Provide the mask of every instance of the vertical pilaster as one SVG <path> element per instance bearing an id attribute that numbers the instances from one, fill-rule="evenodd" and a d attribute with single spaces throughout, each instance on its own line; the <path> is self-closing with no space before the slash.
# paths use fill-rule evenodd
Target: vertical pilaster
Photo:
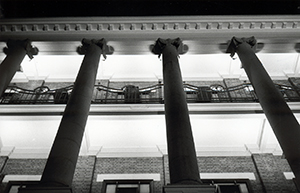
<path id="1" fill-rule="evenodd" d="M 287 180 L 285 179 L 281 165 L 273 154 L 252 154 L 252 159 L 256 168 L 259 178 L 263 188 L 263 191 L 267 193 L 274 193 L 291 192 L 295 192 L 295 187 L 290 187 Z"/>
<path id="2" fill-rule="evenodd" d="M 34 54 L 35 56 L 38 52 L 38 49 L 34 47 L 31 46 L 31 42 L 27 39 L 25 40 L 8 40 L 7 42 L 7 46 L 8 47 L 4 48 L 4 53 L 7 55 L 3 61 L 0 66 L 0 95 L 1 97 L 3 93 L 11 81 L 14 76 L 16 72 L 16 71 L 20 69 L 20 65 L 22 62 L 26 54 L 32 59 Z"/>
<path id="3" fill-rule="evenodd" d="M 165 109 L 165 114 L 167 133 L 168 155 L 169 160 L 170 180 L 171 184 L 201 184 L 194 143 L 191 127 L 185 93 L 184 92 L 182 79 L 178 59 L 179 52 L 178 49 L 183 44 L 179 38 L 174 40 L 168 39 L 166 40 L 158 39 L 152 51 L 157 54 L 162 54 L 163 66 L 164 97 Z"/>
<path id="4" fill-rule="evenodd" d="M 300 127 L 298 122 L 289 107 L 284 100 L 280 92 L 276 88 L 273 82 L 260 61 L 257 57 L 253 49 L 255 48 L 256 42 L 255 37 L 247 38 L 242 38 L 240 39 L 233 37 L 227 51 L 233 56 L 236 51 L 239 57 L 250 81 L 253 86 L 260 103 L 265 114 L 276 136 L 278 141 L 293 172 L 296 178 L 296 183 L 300 188 Z"/>

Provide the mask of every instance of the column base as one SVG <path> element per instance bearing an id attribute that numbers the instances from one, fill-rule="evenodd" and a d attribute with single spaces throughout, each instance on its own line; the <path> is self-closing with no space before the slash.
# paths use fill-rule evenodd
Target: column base
<path id="1" fill-rule="evenodd" d="M 215 193 L 217 189 L 216 186 L 212 185 L 167 185 L 163 187 L 163 192 L 166 193 Z"/>
<path id="2" fill-rule="evenodd" d="M 72 188 L 68 187 L 20 187 L 18 193 L 72 193 Z"/>

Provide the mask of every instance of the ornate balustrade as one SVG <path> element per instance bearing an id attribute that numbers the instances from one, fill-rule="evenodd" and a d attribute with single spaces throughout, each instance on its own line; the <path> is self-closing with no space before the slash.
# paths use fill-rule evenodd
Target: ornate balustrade
<path id="1" fill-rule="evenodd" d="M 127 85 L 121 88 L 114 88 L 101 85 L 95 85 L 92 101 L 93 104 L 122 104 L 126 103 L 157 104 L 164 103 L 163 90 L 163 84 L 159 83 L 154 85 L 142 88 L 134 85 Z M 247 83 L 231 86 L 233 87 L 228 87 L 218 84 L 213 84 L 209 86 L 200 86 L 189 84 L 184 84 L 184 88 L 186 95 L 187 103 L 205 103 L 209 102 L 213 103 L 228 102 L 226 103 L 235 102 L 258 102 L 255 92 L 251 84 Z M 26 89 L 15 86 L 9 86 L 0 99 L 0 104 L 66 104 L 73 88 L 73 84 L 69 86 L 57 89 L 51 89 L 46 86 L 41 86 L 31 90 Z M 300 102 L 300 88 L 293 86 L 279 84 L 275 84 L 277 88 L 282 94 L 284 98 L 287 102 Z"/>

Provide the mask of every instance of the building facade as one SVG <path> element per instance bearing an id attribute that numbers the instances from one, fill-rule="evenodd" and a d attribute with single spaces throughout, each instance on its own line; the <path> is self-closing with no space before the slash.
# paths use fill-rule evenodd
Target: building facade
<path id="1" fill-rule="evenodd" d="M 183 91 L 187 104 L 194 142 L 197 163 L 202 183 L 213 187 L 220 192 L 297 192 L 297 173 L 290 159 L 295 158 L 293 151 L 298 149 L 292 142 L 297 136 L 290 125 L 285 125 L 288 129 L 282 133 L 293 133 L 289 138 L 292 145 L 282 147 L 283 141 L 289 144 L 286 139 L 279 138 L 273 125 L 262 106 L 263 97 L 259 95 L 257 86 L 245 71 L 246 62 L 242 59 L 239 45 L 233 53 L 230 49 L 233 37 L 246 38 L 254 36 L 257 43 L 252 48 L 273 81 L 276 89 L 290 109 L 295 119 L 299 119 L 300 100 L 299 89 L 299 16 L 234 16 L 216 17 L 205 16 L 112 18 L 106 17 L 74 18 L 14 19 L 4 19 L 0 21 L 0 44 L 2 48 L 9 47 L 1 52 L 2 66 L 10 55 L 9 41 L 29 39 L 31 44 L 11 59 L 10 66 L 16 64 L 12 79 L 1 77 L 8 81 L 8 85 L 1 84 L 4 89 L 0 101 L 1 192 L 18 192 L 17 187 L 49 180 L 44 174 L 49 154 L 58 130 L 67 114 L 65 109 L 67 102 L 71 100 L 71 93 L 77 92 L 76 96 L 81 96 L 90 91 L 90 96 L 82 100 L 92 104 L 85 115 L 87 119 L 83 126 L 82 141 L 76 139 L 79 144 L 75 170 L 66 176 L 72 179 L 72 192 L 162 192 L 164 187 L 172 182 L 169 169 L 168 144 L 165 119 L 165 102 L 171 98 L 166 95 L 166 77 L 163 73 L 163 63 L 166 59 L 164 52 L 152 54 L 159 37 L 164 40 L 180 38 L 181 42 L 176 48 L 183 82 Z M 83 102 L 68 102 L 75 105 L 70 112 L 83 111 Z M 65 146 L 59 145 L 57 149 L 64 149 L 64 156 L 70 152 L 75 152 L 73 145 Z M 67 126 L 66 138 L 74 134 L 77 124 Z M 82 65 L 86 67 L 85 75 L 80 75 Z M 94 51 L 83 46 L 97 45 Z M 48 173 L 61 172 L 63 170 L 54 171 L 52 167 Z M 95 84 L 82 86 L 89 81 Z M 0 73 L 7 74 L 5 67 Z M 181 102 L 173 102 L 175 107 Z M 267 85 L 263 80 L 260 85 Z M 100 56 L 97 62 L 96 53 Z"/>

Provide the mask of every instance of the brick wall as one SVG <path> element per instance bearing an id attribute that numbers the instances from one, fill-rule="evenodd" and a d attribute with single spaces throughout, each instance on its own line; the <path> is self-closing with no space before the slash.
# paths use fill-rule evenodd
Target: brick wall
<path id="1" fill-rule="evenodd" d="M 94 166 L 96 159 L 96 157 L 94 156 L 80 156 L 78 159 L 77 163 L 73 180 L 73 192 L 76 193 L 87 193 L 90 191 L 92 179 L 93 179 Z"/>
<path id="2" fill-rule="evenodd" d="M 45 82 L 42 80 L 29 80 L 28 82 L 24 82 L 10 83 L 10 86 L 17 86 L 26 89 L 32 90 L 38 87 L 43 85 L 49 87 L 51 90 L 58 89 L 73 85 L 75 83 L 73 82 Z"/>
<path id="3" fill-rule="evenodd" d="M 212 97 L 214 102 L 227 101 L 227 103 L 230 98 L 234 102 L 243 102 L 247 101 L 252 102 L 257 101 L 253 91 L 250 91 L 246 89 L 238 89 L 236 90 L 232 90 L 229 92 L 218 92 L 218 94 L 214 93 Z M 41 85 L 48 86 L 52 90 L 69 86 L 73 84 L 72 82 L 43 82 L 43 80 L 30 80 L 29 82 L 21 83 L 11 83 L 11 85 L 15 85 L 27 89 L 34 89 Z M 159 80 L 155 81 L 126 82 L 116 81 L 113 82 L 106 79 L 107 80 L 98 80 L 94 83 L 114 88 L 119 89 L 123 88 L 126 85 L 133 85 L 141 88 L 139 89 L 158 84 Z M 197 86 L 201 86 L 220 85 L 224 87 L 231 87 L 239 85 L 250 81 L 241 80 L 237 78 L 229 78 L 222 81 L 184 81 L 185 83 L 190 84 Z M 102 90 L 101 92 L 96 89 L 94 89 L 93 94 L 92 101 L 97 103 L 98 102 L 103 102 L 105 101 L 109 103 L 114 102 L 124 102 L 124 95 L 118 95 L 118 93 L 107 92 Z M 141 94 L 140 97 L 142 99 L 152 99 L 157 102 L 161 102 L 159 98 L 163 98 L 163 89 L 159 89 L 155 92 L 151 92 L 145 95 Z M 292 85 L 299 86 L 300 82 L 300 78 L 290 78 L 287 80 L 274 80 L 274 83 L 290 86 Z M 300 93 L 292 90 L 285 90 L 285 94 L 284 97 L 291 101 L 298 101 Z M 189 95 L 186 97 L 194 99 L 197 96 Z M 14 96 L 20 99 L 20 96 Z"/>
<path id="4" fill-rule="evenodd" d="M 250 180 L 252 188 L 255 193 L 291 193 L 296 192 L 295 186 L 291 180 L 286 180 L 282 172 L 292 172 L 286 160 L 279 156 L 275 156 L 271 154 L 255 154 L 251 156 L 233 157 L 198 157 L 198 163 L 200 172 L 205 173 L 231 173 L 250 172 L 254 173 L 256 180 Z M 80 156 L 78 159 L 73 182 L 73 187 L 74 193 L 89 193 L 91 189 L 93 193 L 100 193 L 102 188 L 102 182 L 96 182 L 97 174 L 127 174 L 150 173 L 159 173 L 161 177 L 160 181 L 154 181 L 154 189 L 155 193 L 161 193 L 163 185 L 170 183 L 169 182 L 168 156 L 164 155 L 163 157 L 135 157 L 113 158 L 97 158 L 94 156 Z M 0 157 L 0 165 L 6 163 L 1 174 L 41 175 L 46 162 L 46 159 L 10 159 L 5 161 L 6 157 Z M 6 184 L 0 184 L 0 193 L 4 190 Z"/>
<path id="5" fill-rule="evenodd" d="M 73 181 L 73 187 L 74 193 L 88 193 L 90 189 L 93 173 L 95 158 L 94 156 L 80 156 L 77 163 Z M 13 175 L 42 175 L 46 162 L 46 159 L 9 159 L 6 164 L 1 174 L 6 175 L 8 174 Z M 0 192 L 4 190 L 6 184 L 2 184 L 0 187 Z"/>
<path id="6" fill-rule="evenodd" d="M 260 184 L 256 170 L 252 160 L 250 156 L 241 157 L 237 157 L 231 156 L 233 157 L 199 157 L 198 159 L 198 163 L 200 172 L 207 173 L 236 173 L 249 172 L 253 172 L 255 176 L 256 180 L 252 180 L 250 181 L 252 188 L 255 193 L 262 193 L 263 191 L 262 187 Z"/>
<path id="7" fill-rule="evenodd" d="M 290 84 L 296 85 L 294 86 L 300 87 L 300 78 L 292 77 L 287 80 L 290 82 L 292 83 Z"/>
<path id="8" fill-rule="evenodd" d="M 237 101 L 242 100 L 242 101 L 248 98 L 252 98 L 253 97 L 253 93 L 250 92 L 246 89 L 239 89 L 235 90 L 231 90 L 229 93 L 232 100 L 233 101 Z M 224 79 L 223 81 L 227 88 L 234 87 L 245 83 L 249 83 L 249 81 L 245 81 L 235 78 L 231 78 L 233 79 Z"/>
<path id="9" fill-rule="evenodd" d="M 42 86 L 43 82 L 43 80 L 31 80 L 27 82 L 9 83 L 11 84 L 9 85 L 14 85 L 19 87 L 31 90 L 32 88 L 32 90 L 40 86 Z"/>
<path id="10" fill-rule="evenodd" d="M 170 176 L 169 169 L 168 156 L 166 155 L 164 155 L 163 158 L 164 175 L 164 184 L 166 185 L 170 183 L 170 178 L 169 174 Z"/>
<path id="11" fill-rule="evenodd" d="M 46 86 L 50 88 L 51 90 L 58 89 L 59 89 L 70 86 L 74 84 L 74 82 L 45 82 L 44 86 Z"/>
<path id="12" fill-rule="evenodd" d="M 6 161 L 8 158 L 5 156 L 0 156 L 0 179 L 1 181 L 4 176 L 2 171 L 3 171 Z M 5 187 L 5 184 L 0 183 L 0 192 L 4 192 L 3 191 Z"/>
<path id="13" fill-rule="evenodd" d="M 3 171 L 4 174 L 9 174 L 22 175 L 20 174 L 27 175 L 41 175 L 45 166 L 46 162 L 46 159 L 9 159 L 6 164 Z"/>
<path id="14" fill-rule="evenodd" d="M 99 100 L 107 98 L 107 93 L 103 91 L 99 91 L 96 89 L 94 89 L 93 92 L 92 101 L 98 102 L 100 102 L 96 100 Z M 96 80 L 96 81 L 95 85 L 99 85 L 106 86 L 106 88 L 109 84 L 109 80 Z"/>
<path id="15" fill-rule="evenodd" d="M 114 81 L 116 82 L 109 82 L 108 86 L 112 88 L 118 89 L 122 89 L 124 86 L 131 85 L 138 87 L 140 89 L 155 85 L 159 83 L 158 81 L 140 82 L 120 82 Z M 140 98 L 150 98 L 157 99 L 161 97 L 162 95 L 162 91 L 163 90 L 159 89 L 155 92 L 151 92 L 147 95 L 140 95 Z M 119 95 L 116 93 L 107 92 L 106 95 L 107 99 L 120 99 L 122 102 L 124 98 L 124 95 Z"/>
<path id="16" fill-rule="evenodd" d="M 257 168 L 258 173 L 262 181 L 262 184 L 267 192 L 278 193 L 287 193 L 296 192 L 295 187 L 292 183 L 285 179 L 285 178 L 283 174 L 284 171 L 285 173 L 288 168 L 290 172 L 290 170 L 286 162 L 287 161 L 283 159 L 279 159 L 279 157 L 276 157 L 271 154 L 253 154 L 252 156 Z"/>
<path id="17" fill-rule="evenodd" d="M 44 159 L 8 159 L 1 173 L 3 175 L 8 175 L 6 174 L 15 175 L 41 175 L 43 171 L 43 169 L 46 163 L 46 160 Z M 0 189 L 2 192 L 6 186 L 6 183 L 2 183 Z"/>
<path id="18" fill-rule="evenodd" d="M 7 157 L 5 156 L 0 156 L 0 172 L 2 172 L 2 169 L 5 169 L 3 168 L 5 163 L 7 159 Z"/>
<path id="19" fill-rule="evenodd" d="M 220 85 L 225 86 L 223 82 L 224 81 L 183 81 L 184 83 L 193 85 L 198 86 L 208 86 L 216 84 Z"/>
<path id="20" fill-rule="evenodd" d="M 255 193 L 263 193 L 263 189 L 258 179 L 258 175 L 252 160 L 250 156 L 244 157 L 237 157 L 232 156 L 228 157 L 198 157 L 198 164 L 200 173 L 236 173 L 249 172 L 253 172 L 255 176 L 256 180 L 252 180 L 250 181 L 251 185 L 252 188 Z M 164 163 L 165 168 L 166 178 L 165 177 L 166 184 L 170 182 L 169 173 L 168 160 L 167 156 L 165 156 Z"/>
<path id="21" fill-rule="evenodd" d="M 142 88 L 150 86 L 157 84 L 158 84 L 158 81 L 151 81 L 147 82 L 149 81 L 141 82 L 143 81 L 139 82 L 134 82 L 132 81 L 128 82 L 124 81 L 126 82 L 121 81 L 123 82 L 119 81 L 110 81 L 109 84 L 110 87 L 115 88 L 121 88 L 127 85 L 131 85 L 138 86 L 140 88 Z"/>
<path id="22" fill-rule="evenodd" d="M 286 159 L 283 159 L 282 156 L 275 156 L 273 157 L 275 162 L 276 164 L 277 162 L 277 165 L 278 169 L 282 172 L 292 172 L 290 167 Z M 294 184 L 293 180 L 283 180 L 286 181 L 287 187 L 289 188 L 290 192 L 297 192 L 296 190 L 296 186 Z"/>
<path id="23" fill-rule="evenodd" d="M 97 173 L 98 174 L 124 174 L 147 173 L 160 173 L 161 177 L 161 181 L 155 181 L 154 184 L 154 192 L 159 193 L 157 192 L 161 192 L 163 184 L 163 180 L 164 176 L 163 171 L 162 158 L 160 157 L 155 157 L 151 158 L 145 157 L 127 157 L 129 158 L 123 157 L 125 158 L 98 158 L 96 162 L 95 172 L 93 182 L 93 187 L 92 192 L 101 192 L 103 182 L 96 182 Z"/>
<path id="24" fill-rule="evenodd" d="M 291 170 L 286 160 L 281 158 L 280 156 L 274 156 L 271 154 L 257 154 L 252 157 L 248 156 L 242 157 L 236 157 L 232 156 L 228 157 L 198 157 L 198 161 L 199 171 L 202 173 L 237 173 L 250 172 L 254 173 L 256 180 L 250 180 L 250 182 L 253 192 L 258 193 L 268 193 L 291 192 L 297 192 L 292 180 L 286 180 L 282 172 L 290 172 Z M 164 156 L 165 180 L 165 184 L 170 183 L 169 173 L 168 160 L 167 156 Z"/>

